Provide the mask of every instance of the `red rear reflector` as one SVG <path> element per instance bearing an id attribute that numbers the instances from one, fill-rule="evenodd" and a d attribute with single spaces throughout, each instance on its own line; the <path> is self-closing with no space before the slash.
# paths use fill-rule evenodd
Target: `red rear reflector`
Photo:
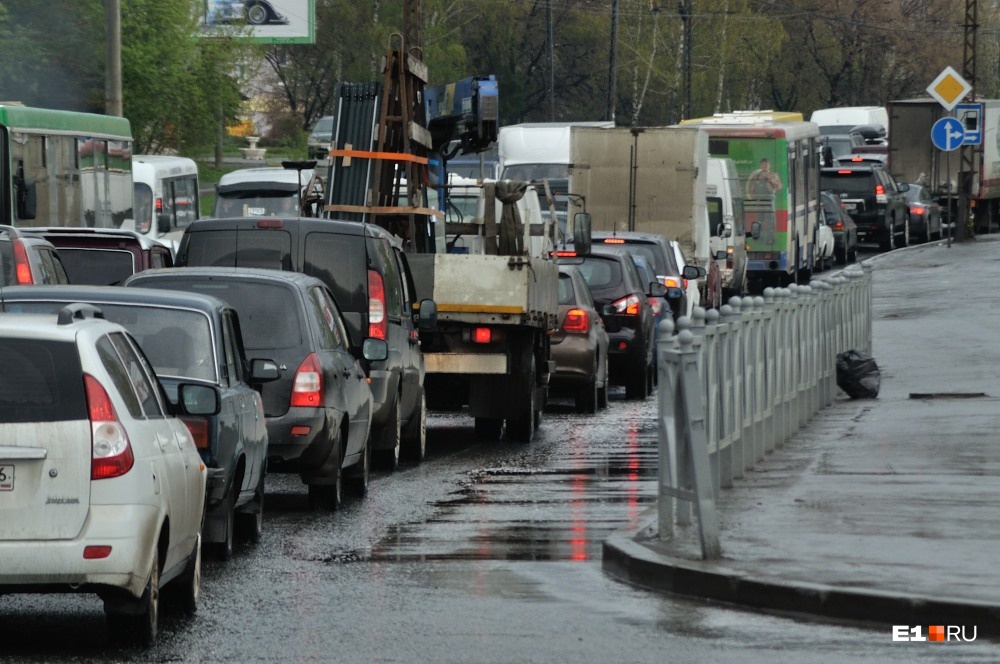
<path id="1" fill-rule="evenodd" d="M 291 436 L 302 436 L 307 435 L 311 431 L 311 427 L 303 425 L 294 425 L 291 430 Z"/>
<path id="2" fill-rule="evenodd" d="M 488 327 L 477 327 L 472 329 L 472 343 L 487 344 L 491 342 L 492 338 L 491 329 Z"/>
<path id="3" fill-rule="evenodd" d="M 187 427 L 194 441 L 196 448 L 201 449 L 207 449 L 209 446 L 208 421 L 202 418 L 186 417 L 181 418 Z"/>
<path id="4" fill-rule="evenodd" d="M 108 557 L 112 550 L 112 546 L 108 545 L 86 545 L 82 554 L 84 559 L 103 559 Z"/>
<path id="5" fill-rule="evenodd" d="M 574 333 L 585 333 L 589 332 L 589 317 L 585 310 L 575 308 L 568 311 L 562 327 L 565 332 Z"/>
<path id="6" fill-rule="evenodd" d="M 622 351 L 623 351 L 627 350 L 628 346 L 628 342 L 624 341 L 620 341 L 618 344 L 618 349 Z"/>
<path id="7" fill-rule="evenodd" d="M 625 241 L 619 238 L 607 238 L 602 241 L 606 244 L 625 244 Z"/>

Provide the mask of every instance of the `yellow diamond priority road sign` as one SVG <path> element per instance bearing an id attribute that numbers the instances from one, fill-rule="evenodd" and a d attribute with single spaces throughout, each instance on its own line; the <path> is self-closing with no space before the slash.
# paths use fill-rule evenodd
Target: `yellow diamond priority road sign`
<path id="1" fill-rule="evenodd" d="M 948 111 L 952 111 L 957 104 L 972 90 L 972 86 L 952 68 L 948 65 L 928 87 L 926 91 Z"/>

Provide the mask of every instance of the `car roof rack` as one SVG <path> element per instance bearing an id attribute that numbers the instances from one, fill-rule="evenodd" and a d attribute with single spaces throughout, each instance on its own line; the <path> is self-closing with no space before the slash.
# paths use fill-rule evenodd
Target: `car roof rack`
<path id="1" fill-rule="evenodd" d="M 72 323 L 77 320 L 92 319 L 105 319 L 103 311 L 99 308 L 93 305 L 85 303 L 70 303 L 58 311 L 57 322 L 58 325 L 67 325 Z"/>

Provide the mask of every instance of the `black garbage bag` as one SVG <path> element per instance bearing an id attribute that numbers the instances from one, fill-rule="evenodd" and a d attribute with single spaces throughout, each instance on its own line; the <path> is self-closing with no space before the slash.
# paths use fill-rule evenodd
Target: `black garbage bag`
<path id="1" fill-rule="evenodd" d="M 880 372 L 874 359 L 859 351 L 853 349 L 838 354 L 836 359 L 837 379 L 837 385 L 849 396 L 854 399 L 863 398 L 874 398 L 878 396 L 880 385 Z"/>

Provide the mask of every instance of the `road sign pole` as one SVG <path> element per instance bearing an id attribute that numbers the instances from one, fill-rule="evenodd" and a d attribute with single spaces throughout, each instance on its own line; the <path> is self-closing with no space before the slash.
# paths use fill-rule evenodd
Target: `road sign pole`
<path id="1" fill-rule="evenodd" d="M 955 223 L 955 216 L 953 212 L 952 200 L 951 183 L 950 157 L 951 151 L 946 151 L 946 167 L 947 191 L 948 213 L 949 220 L 947 232 L 947 247 L 950 248 L 952 242 L 953 228 Z"/>

